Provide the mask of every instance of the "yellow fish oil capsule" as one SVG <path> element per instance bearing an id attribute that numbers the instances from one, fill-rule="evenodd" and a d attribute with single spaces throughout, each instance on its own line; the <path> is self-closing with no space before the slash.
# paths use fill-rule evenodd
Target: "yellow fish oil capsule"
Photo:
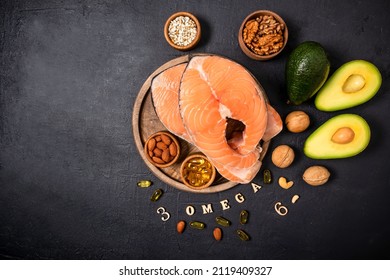
<path id="1" fill-rule="evenodd" d="M 244 210 L 243 209 L 240 213 L 240 224 L 246 224 L 248 221 L 249 214 L 248 211 Z"/>
<path id="2" fill-rule="evenodd" d="M 205 159 L 201 158 L 195 158 L 191 160 L 190 163 L 200 165 L 205 163 Z"/>
<path id="3" fill-rule="evenodd" d="M 163 193 L 162 189 L 159 189 L 155 190 L 150 199 L 153 202 L 158 201 L 162 195 Z"/>
<path id="4" fill-rule="evenodd" d="M 205 228 L 205 224 L 202 222 L 196 221 L 194 221 L 190 223 L 190 227 L 201 230 Z"/>
<path id="5" fill-rule="evenodd" d="M 270 170 L 266 169 L 264 169 L 263 174 L 263 180 L 265 184 L 270 184 L 272 180 L 272 176 Z"/>
<path id="6" fill-rule="evenodd" d="M 220 216 L 219 216 L 215 218 L 216 222 L 220 225 L 226 227 L 230 226 L 231 222 L 225 218 Z"/>
<path id="7" fill-rule="evenodd" d="M 248 241 L 250 238 L 248 234 L 244 231 L 240 229 L 239 228 L 236 232 L 239 238 L 243 241 Z"/>
<path id="8" fill-rule="evenodd" d="M 152 185 L 152 182 L 149 180 L 142 180 L 138 182 L 137 181 L 137 185 L 142 188 L 146 188 Z"/>

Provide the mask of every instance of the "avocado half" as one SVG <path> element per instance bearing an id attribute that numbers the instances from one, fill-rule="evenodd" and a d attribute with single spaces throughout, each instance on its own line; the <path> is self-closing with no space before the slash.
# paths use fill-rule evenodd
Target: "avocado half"
<path id="1" fill-rule="evenodd" d="M 368 146 L 371 134 L 369 124 L 361 117 L 354 114 L 341 114 L 330 119 L 315 130 L 306 140 L 304 144 L 304 154 L 310 158 L 317 159 L 331 159 L 351 157 L 360 153 Z"/>
<path id="2" fill-rule="evenodd" d="M 377 67 L 368 61 L 362 60 L 353 60 L 339 67 L 318 92 L 314 102 L 317 109 L 324 111 L 335 111 L 350 108 L 361 104 L 368 101 L 376 94 L 380 87 L 382 82 L 382 77 Z"/>

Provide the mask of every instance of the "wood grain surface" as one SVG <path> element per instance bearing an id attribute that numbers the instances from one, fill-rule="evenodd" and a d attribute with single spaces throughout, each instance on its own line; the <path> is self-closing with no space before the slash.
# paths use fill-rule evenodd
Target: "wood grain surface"
<path id="1" fill-rule="evenodd" d="M 189 188 L 182 182 L 180 172 L 180 166 L 184 159 L 191 154 L 199 151 L 195 146 L 182 139 L 179 139 L 181 147 L 181 155 L 179 160 L 171 166 L 164 168 L 157 167 L 148 161 L 144 153 L 144 145 L 149 136 L 157 132 L 167 130 L 158 117 L 153 106 L 151 95 L 151 85 L 153 78 L 165 70 L 182 63 L 187 63 L 195 55 L 211 55 L 198 53 L 193 55 L 185 55 L 167 62 L 157 69 L 148 77 L 138 93 L 136 100 L 134 104 L 132 121 L 133 133 L 136 145 L 141 157 L 150 170 L 160 179 L 166 183 L 180 190 L 189 192 L 200 193 L 211 193 L 220 192 L 232 188 L 238 183 L 229 181 L 218 174 L 213 184 L 207 188 L 197 190 Z M 270 141 L 261 143 L 262 149 L 259 160 L 263 159 L 268 149 Z M 264 99 L 268 102 L 264 89 L 258 84 Z"/>

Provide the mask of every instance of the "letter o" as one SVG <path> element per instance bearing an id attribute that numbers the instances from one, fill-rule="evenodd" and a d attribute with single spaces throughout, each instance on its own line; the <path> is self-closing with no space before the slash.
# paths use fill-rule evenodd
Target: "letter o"
<path id="1" fill-rule="evenodd" d="M 195 208 L 191 205 L 190 205 L 186 207 L 186 211 L 187 215 L 192 216 L 195 212 Z"/>

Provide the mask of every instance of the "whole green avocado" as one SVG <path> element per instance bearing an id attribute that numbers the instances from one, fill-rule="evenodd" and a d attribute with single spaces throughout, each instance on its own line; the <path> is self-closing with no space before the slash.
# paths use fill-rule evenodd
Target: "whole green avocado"
<path id="1" fill-rule="evenodd" d="M 319 43 L 312 41 L 306 41 L 297 46 L 288 57 L 286 68 L 286 75 L 287 91 L 289 100 L 293 105 L 298 105 L 310 99 L 322 86 L 325 82 L 328 76 L 330 68 L 330 63 L 324 49 Z"/>

